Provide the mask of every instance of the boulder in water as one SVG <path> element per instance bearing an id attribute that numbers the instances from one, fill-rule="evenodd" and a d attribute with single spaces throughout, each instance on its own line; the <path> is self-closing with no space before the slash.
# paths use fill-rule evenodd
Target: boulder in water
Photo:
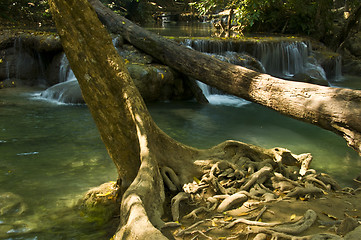
<path id="1" fill-rule="evenodd" d="M 162 100 L 181 99 L 189 95 L 189 98 L 191 98 L 190 92 L 187 92 L 183 81 L 177 73 L 167 66 L 158 64 L 141 64 L 129 63 L 127 67 L 132 78 L 145 101 L 149 102 Z M 41 93 L 42 97 L 55 100 L 64 103 L 84 103 L 79 85 L 75 78 L 55 85 Z"/>
<path id="2" fill-rule="evenodd" d="M 63 103 L 84 103 L 84 102 L 79 85 L 76 79 L 74 80 L 68 81 L 57 84 L 47 89 L 41 93 L 41 97 L 56 100 Z"/>
<path id="3" fill-rule="evenodd" d="M 265 69 L 261 62 L 256 59 L 253 57 L 245 53 L 242 53 L 232 52 L 229 51 L 225 53 L 225 58 L 226 56 L 229 60 L 227 61 L 233 64 L 238 65 L 239 65 L 258 72 L 265 73 Z"/>
<path id="4" fill-rule="evenodd" d="M 182 80 L 177 74 L 177 73 L 170 68 L 164 65 L 156 64 L 149 64 L 145 65 L 141 64 L 129 64 L 127 67 L 130 74 L 134 82 L 141 94 L 143 98 L 146 102 L 159 101 L 159 100 L 163 101 L 173 99 L 178 99 L 182 98 L 185 94 L 185 88 Z"/>
<path id="5" fill-rule="evenodd" d="M 9 192 L 4 193 L 0 194 L 0 215 L 1 217 L 6 216 L 14 216 L 20 215 L 26 210 L 26 206 L 22 199 L 19 195 Z"/>

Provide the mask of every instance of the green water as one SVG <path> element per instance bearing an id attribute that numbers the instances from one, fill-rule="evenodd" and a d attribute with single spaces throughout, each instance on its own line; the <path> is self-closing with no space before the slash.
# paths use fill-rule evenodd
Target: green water
<path id="1" fill-rule="evenodd" d="M 149 106 L 154 119 L 163 130 L 176 139 L 192 146 L 203 148 L 207 148 L 229 139 L 242 141 L 264 147 L 264 148 L 283 147 L 288 149 L 297 154 L 311 152 L 314 158 L 311 167 L 324 172 L 328 173 L 333 176 L 344 186 L 352 186 L 354 177 L 358 176 L 361 172 L 361 159 L 356 152 L 348 147 L 343 139 L 335 134 L 312 125 L 305 123 L 286 117 L 264 107 L 254 104 L 246 104 L 241 107 L 221 106 L 208 105 L 204 106 L 189 102 L 187 103 L 161 103 L 153 104 Z"/>
<path id="2" fill-rule="evenodd" d="M 107 153 L 88 110 L 85 105 L 59 105 L 34 99 L 32 91 L 20 89 L 1 89 L 0 94 L 0 195 L 9 192 L 16 194 L 22 198 L 27 207 L 26 211 L 19 216 L 12 214 L 0 215 L 0 239 L 99 239 L 99 233 L 103 238 L 106 233 L 100 233 L 94 224 L 81 217 L 77 211 L 71 211 L 70 207 L 74 206 L 89 188 L 94 187 L 108 181 L 116 180 L 116 170 Z M 41 231 L 38 233 L 31 233 L 34 231 Z M 10 228 L 9 224 L 14 227 Z"/>
<path id="3" fill-rule="evenodd" d="M 27 89 L 1 89 L 0 94 L 0 194 L 11 192 L 21 197 L 28 208 L 22 215 L 0 216 L 0 239 L 108 239 L 106 230 L 102 231 L 102 226 L 89 221 L 71 208 L 84 193 L 90 188 L 116 179 L 116 170 L 108 156 L 86 105 L 61 105 L 38 99 L 35 90 Z M 279 146 L 287 148 L 296 154 L 310 152 L 315 156 L 311 167 L 331 174 L 345 186 L 352 186 L 352 179 L 360 173 L 361 159 L 354 151 L 347 147 L 343 139 L 332 133 L 311 125 L 288 118 L 264 107 L 240 101 L 237 107 L 218 105 L 203 105 L 193 102 L 166 102 L 149 104 L 150 111 L 157 124 L 172 137 L 184 143 L 201 148 L 207 148 L 229 139 L 238 140 L 268 148 Z"/>
<path id="4" fill-rule="evenodd" d="M 212 24 L 208 23 L 196 22 L 180 22 L 176 23 L 166 23 L 162 25 L 148 25 L 144 26 L 146 29 L 153 32 L 163 36 L 182 37 L 207 37 L 211 36 L 213 32 L 213 28 Z"/>

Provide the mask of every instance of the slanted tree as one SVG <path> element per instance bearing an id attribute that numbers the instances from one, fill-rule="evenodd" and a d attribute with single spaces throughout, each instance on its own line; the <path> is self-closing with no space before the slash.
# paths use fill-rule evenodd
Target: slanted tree
<path id="1" fill-rule="evenodd" d="M 120 225 L 113 239 L 167 239 L 160 230 L 165 224 L 161 219 L 165 197 L 164 184 L 172 191 L 176 193 L 181 190 L 182 186 L 205 173 L 209 175 L 205 179 L 216 191 L 225 194 L 230 194 L 217 180 L 218 170 L 233 169 L 234 176 L 240 178 L 245 177 L 239 183 L 244 185 L 240 186 L 241 192 L 229 199 L 229 203 L 220 205 L 218 212 L 229 208 L 235 201 L 240 202 L 248 198 L 246 191 L 256 184 L 262 184 L 270 174 L 272 170 L 277 168 L 286 175 L 284 164 L 308 165 L 310 159 L 308 154 L 296 156 L 281 148 L 267 149 L 234 141 L 228 141 L 206 150 L 196 149 L 182 144 L 174 140 L 159 129 L 153 121 L 121 58 L 118 54 L 107 31 L 98 19 L 96 14 L 87 0 L 51 0 L 50 5 L 52 13 L 62 44 L 71 66 L 79 82 L 83 96 L 98 128 L 102 139 L 118 171 L 118 186 L 121 190 L 120 217 Z M 173 202 L 172 214 L 174 220 L 179 219 L 179 201 L 190 194 L 183 192 Z M 246 178 L 246 170 L 236 169 L 237 162 L 242 167 L 249 163 L 248 171 L 249 177 Z M 284 179 L 281 173 L 277 179 Z M 318 190 L 313 192 L 323 192 Z"/>
<path id="2" fill-rule="evenodd" d="M 361 114 L 361 91 L 355 90 L 320 86 L 306 83 L 284 80 L 224 62 L 188 48 L 180 44 L 147 31 L 120 16 L 115 14 L 97 0 L 89 0 L 101 20 L 111 32 L 121 34 L 128 42 L 169 66 L 185 74 L 228 93 L 262 105 L 270 108 L 290 117 L 313 124 L 342 136 L 346 140 L 348 145 L 361 154 Z"/>

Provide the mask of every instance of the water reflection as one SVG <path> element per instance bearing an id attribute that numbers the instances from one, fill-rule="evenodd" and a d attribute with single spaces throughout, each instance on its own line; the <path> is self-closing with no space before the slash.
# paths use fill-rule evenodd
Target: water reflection
<path id="1" fill-rule="evenodd" d="M 82 105 L 71 106 L 63 105 L 57 105 L 43 101 L 31 100 L 31 91 L 20 89 L 2 89 L 0 99 L 0 195 L 9 192 L 17 196 L 23 204 L 27 205 L 27 210 L 23 214 L 14 216 L 0 213 L 1 224 L 0 231 L 5 236 L 0 234 L 0 239 L 6 239 L 6 236 L 13 239 L 34 239 L 70 239 L 75 236 L 81 236 L 85 239 L 99 239 L 99 229 L 94 228 L 93 224 L 79 216 L 79 212 L 71 209 L 88 189 L 108 181 L 116 179 L 116 170 L 105 149 L 104 145 L 101 141 L 98 132 L 86 106 Z M 88 231 L 89 225 L 93 226 L 94 230 Z M 92 238 L 93 234 L 97 234 L 98 238 Z"/>
<path id="2" fill-rule="evenodd" d="M 175 23 L 171 22 L 170 23 L 166 23 L 162 26 L 163 25 L 149 25 L 145 26 L 146 29 L 162 36 L 183 37 L 208 37 L 212 35 L 213 33 L 213 27 L 211 23 L 201 22 L 179 22 Z"/>
<path id="3" fill-rule="evenodd" d="M 281 147 L 287 148 L 297 154 L 309 152 L 313 155 L 314 159 L 311 167 L 330 174 L 339 180 L 343 186 L 353 185 L 353 178 L 360 174 L 361 159 L 356 152 L 348 147 L 343 139 L 335 134 L 312 125 L 295 120 L 284 116 L 264 107 L 252 103 L 243 105 L 240 107 L 235 107 L 212 105 L 200 105 L 189 102 L 190 103 L 158 103 L 150 105 L 150 110 L 155 120 L 162 129 L 171 136 L 180 141 L 193 146 L 201 148 L 207 148 L 226 140 L 237 140 L 261 146 L 266 148 Z"/>
<path id="4" fill-rule="evenodd" d="M 85 105 L 60 105 L 33 98 L 33 91 L 17 89 L 2 89 L 0 97 L 0 195 L 11 192 L 26 208 L 23 214 L 15 215 L 0 214 L 0 238 L 9 239 L 106 239 L 108 232 L 98 225 L 83 218 L 73 207 L 89 188 L 99 185 L 104 182 L 116 179 L 116 170 L 108 156 L 87 108 Z M 237 140 L 269 148 L 278 146 L 287 148 L 296 154 L 310 152 L 314 157 L 312 167 L 330 174 L 335 177 L 344 185 L 352 185 L 352 178 L 358 175 L 361 164 L 361 158 L 345 144 L 344 140 L 332 133 L 311 125 L 285 117 L 273 111 L 252 103 L 244 104 L 239 106 L 201 105 L 194 102 L 169 102 L 167 103 L 154 103 L 149 105 L 150 112 L 159 126 L 172 137 L 186 144 L 201 148 L 207 148 L 229 139 Z"/>

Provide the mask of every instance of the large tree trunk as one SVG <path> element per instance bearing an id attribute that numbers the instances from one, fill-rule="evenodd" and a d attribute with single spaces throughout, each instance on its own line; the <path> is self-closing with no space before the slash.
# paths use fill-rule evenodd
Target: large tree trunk
<path id="1" fill-rule="evenodd" d="M 170 168 L 176 169 L 182 183 L 188 181 L 200 171 L 193 167 L 193 162 L 184 160 L 187 158 L 192 159 L 194 155 L 198 155 L 200 151 L 183 145 L 175 141 L 162 132 L 154 123 L 149 114 L 143 100 L 128 73 L 123 62 L 112 44 L 112 40 L 106 30 L 100 22 L 87 0 L 52 0 L 50 4 L 59 35 L 70 64 L 79 82 L 83 96 L 89 108 L 109 153 L 117 168 L 119 177 L 118 181 L 124 193 L 121 206 L 121 229 L 116 238 L 121 238 L 124 234 L 129 239 L 145 239 L 144 234 L 150 234 L 151 239 L 162 239 L 162 234 L 153 226 L 159 226 L 163 223 L 160 219 L 164 199 L 163 182 L 160 176 L 159 168 L 165 165 Z"/>
<path id="2" fill-rule="evenodd" d="M 118 182 L 122 190 L 121 197 L 120 227 L 115 235 L 114 239 L 166 239 L 160 230 L 164 223 L 161 219 L 165 197 L 163 179 L 160 173 L 160 168 L 172 176 L 166 182 L 175 191 L 179 191 L 182 185 L 193 180 L 193 177 L 200 177 L 204 165 L 216 158 L 231 158 L 235 153 L 235 148 L 245 155 L 256 156 L 260 159 L 273 159 L 274 151 L 232 141 L 226 142 L 209 150 L 200 150 L 178 143 L 163 132 L 156 126 L 148 112 L 143 100 L 128 73 L 123 60 L 118 55 L 106 30 L 100 22 L 87 0 L 51 0 L 50 5 L 53 17 L 65 51 L 73 71 L 77 78 L 84 98 L 89 108 L 108 151 L 117 168 L 119 177 Z"/>
<path id="3" fill-rule="evenodd" d="M 279 79 L 266 74 L 262 74 L 245 68 L 227 63 L 198 52 L 149 32 L 136 25 L 124 18 L 112 12 L 97 0 L 89 0 L 95 9 L 99 17 L 111 32 L 120 34 L 133 45 L 151 55 L 167 65 L 185 74 L 228 93 L 268 107 L 293 118 L 313 124 L 342 136 L 352 148 L 361 154 L 361 91 L 356 90 L 327 87 L 304 83 Z"/>
<path id="4" fill-rule="evenodd" d="M 309 164 L 310 159 L 308 154 L 297 157 L 288 151 L 277 148 L 269 150 L 246 144 L 233 141 L 228 141 L 208 150 L 199 150 L 179 143 L 172 139 L 159 129 L 153 121 L 140 95 L 126 69 L 124 62 L 117 53 L 107 32 L 100 22 L 87 0 L 50 0 L 50 8 L 67 57 L 80 85 L 84 99 L 88 106 L 107 149 L 118 170 L 119 177 L 118 182 L 121 190 L 120 221 L 120 226 L 113 239 L 167 239 L 161 232 L 164 223 L 161 219 L 165 197 L 164 184 L 171 190 L 176 192 L 181 190 L 183 184 L 190 182 L 195 178 L 200 178 L 203 173 L 209 174 L 208 180 L 209 184 L 227 193 L 215 178 L 215 169 L 236 168 L 236 163 L 240 163 L 238 171 L 239 176 L 249 174 L 254 170 L 259 170 L 244 178 L 240 189 L 244 192 L 269 175 L 271 170 L 287 171 L 283 164 L 295 164 L 303 167 Z M 245 198 L 244 194 L 229 196 L 232 201 L 238 197 Z M 247 172 L 243 169 L 245 163 L 250 164 Z M 222 204 L 222 209 L 227 209 L 229 204 Z M 173 214 L 177 219 L 180 215 Z"/>

